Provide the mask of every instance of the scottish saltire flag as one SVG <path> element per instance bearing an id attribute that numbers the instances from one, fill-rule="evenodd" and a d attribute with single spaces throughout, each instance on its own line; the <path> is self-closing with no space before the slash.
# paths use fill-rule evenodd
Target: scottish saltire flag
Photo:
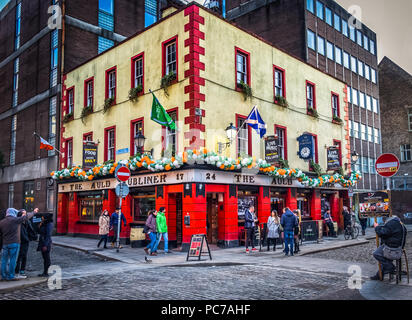
<path id="1" fill-rule="evenodd" d="M 246 118 L 246 123 L 254 129 L 256 130 L 256 131 L 260 136 L 260 138 L 264 138 L 263 137 L 266 133 L 266 125 L 265 123 L 262 119 L 258 111 L 257 106 L 254 106 L 247 119 Z"/>

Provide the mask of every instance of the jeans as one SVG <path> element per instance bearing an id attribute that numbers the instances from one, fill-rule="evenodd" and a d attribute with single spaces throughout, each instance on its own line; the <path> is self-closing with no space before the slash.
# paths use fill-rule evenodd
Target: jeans
<path id="1" fill-rule="evenodd" d="M 15 271 L 16 274 L 21 272 L 22 271 L 24 272 L 26 267 L 27 255 L 29 246 L 29 242 L 25 243 L 21 243 L 16 266 Z"/>
<path id="2" fill-rule="evenodd" d="M 294 231 L 284 231 L 284 235 L 285 249 L 285 254 L 287 255 L 289 252 L 289 248 L 290 246 L 290 251 L 291 255 L 293 255 L 293 251 L 294 237 Z"/>
<path id="3" fill-rule="evenodd" d="M 14 278 L 15 276 L 15 272 L 16 262 L 17 260 L 20 247 L 20 244 L 16 243 L 11 243 L 13 244 L 4 245 L 3 248 L 1 266 L 1 271 L 2 279 L 6 280 L 10 280 Z"/>
<path id="4" fill-rule="evenodd" d="M 168 233 L 166 232 L 164 233 L 157 233 L 157 237 L 156 250 L 158 246 L 159 245 L 163 235 L 164 243 L 164 252 L 168 252 Z"/>
<path id="5" fill-rule="evenodd" d="M 41 251 L 43 259 L 44 265 L 44 269 L 43 274 L 48 274 L 48 270 L 51 264 L 50 253 L 50 249 L 49 249 L 45 251 Z"/>
<path id="6" fill-rule="evenodd" d="M 149 251 L 152 253 L 156 251 L 157 249 L 157 233 L 153 232 L 150 232 L 149 235 L 151 241 L 149 245 L 146 247 L 151 250 Z"/>
<path id="7" fill-rule="evenodd" d="M 253 228 L 250 228 L 246 229 L 246 249 L 248 249 L 249 240 L 251 242 L 252 248 L 253 250 L 254 246 L 254 237 L 255 229 Z"/>
<path id="8" fill-rule="evenodd" d="M 333 237 L 336 235 L 335 232 L 334 228 L 334 224 L 333 223 L 329 221 L 330 222 L 326 222 L 327 226 L 328 226 L 329 230 Z"/>
<path id="9" fill-rule="evenodd" d="M 100 245 L 104 240 L 104 248 L 108 247 L 107 246 L 108 236 L 107 234 L 103 235 L 100 235 L 100 239 L 98 243 L 97 247 L 100 247 Z"/>
<path id="10" fill-rule="evenodd" d="M 379 262 L 381 263 L 382 267 L 382 273 L 384 274 L 392 272 L 394 269 L 395 271 L 395 267 L 392 261 L 384 257 L 383 252 L 383 245 L 382 245 L 378 247 L 373 254 L 374 258 Z"/>

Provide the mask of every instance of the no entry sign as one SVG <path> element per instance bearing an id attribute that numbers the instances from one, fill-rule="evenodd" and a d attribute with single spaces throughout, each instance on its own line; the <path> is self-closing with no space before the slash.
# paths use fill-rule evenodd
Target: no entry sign
<path id="1" fill-rule="evenodd" d="M 129 169 L 125 166 L 121 166 L 116 169 L 115 175 L 118 181 L 119 180 L 121 182 L 125 182 L 130 178 L 131 174 Z"/>
<path id="2" fill-rule="evenodd" d="M 399 169 L 400 164 L 399 160 L 396 156 L 392 154 L 386 153 L 387 154 L 383 154 L 376 160 L 375 167 L 376 171 L 380 176 L 385 177 L 391 177 L 396 174 Z"/>

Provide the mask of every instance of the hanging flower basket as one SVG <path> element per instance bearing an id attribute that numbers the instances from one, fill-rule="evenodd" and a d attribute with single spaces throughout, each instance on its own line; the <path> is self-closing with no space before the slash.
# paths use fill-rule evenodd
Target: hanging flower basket
<path id="1" fill-rule="evenodd" d="M 244 99 L 245 101 L 249 98 L 251 99 L 253 95 L 251 87 L 247 84 L 242 81 L 239 81 L 241 82 L 237 84 L 237 87 L 241 89 L 241 90 L 244 95 Z"/>
<path id="2" fill-rule="evenodd" d="M 161 85 L 160 86 L 164 91 L 166 96 L 169 96 L 168 89 L 168 87 L 172 84 L 175 79 L 176 81 L 176 73 L 172 72 L 162 77 L 161 81 Z"/>
<path id="3" fill-rule="evenodd" d="M 114 98 L 107 98 L 106 100 L 105 98 L 103 109 L 103 113 L 106 113 L 109 109 L 114 103 Z"/>
<path id="4" fill-rule="evenodd" d="M 133 102 L 137 102 L 138 100 L 138 96 L 142 93 L 143 89 L 142 85 L 138 85 L 138 86 L 129 90 L 129 99 Z"/>
<path id="5" fill-rule="evenodd" d="M 66 123 L 72 120 L 73 120 L 74 116 L 72 111 L 71 113 L 66 114 L 63 119 L 63 123 Z"/>
<path id="6" fill-rule="evenodd" d="M 307 110 L 307 114 L 316 118 L 319 118 L 319 115 L 316 109 L 312 108 L 308 108 Z"/>

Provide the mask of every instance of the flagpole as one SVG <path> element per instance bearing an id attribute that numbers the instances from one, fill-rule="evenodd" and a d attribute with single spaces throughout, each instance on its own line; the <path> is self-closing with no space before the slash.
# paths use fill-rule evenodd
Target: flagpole
<path id="1" fill-rule="evenodd" d="M 239 128 L 236 133 L 236 134 L 232 140 L 233 141 L 238 135 L 240 131 L 246 123 L 252 113 L 251 111 L 250 114 L 248 116 Z M 255 110 L 257 106 L 256 105 L 252 108 Z"/>
<path id="2" fill-rule="evenodd" d="M 52 146 L 55 151 L 56 151 L 61 155 L 63 154 L 57 149 L 53 146 Z M 38 137 L 41 138 L 41 136 L 35 132 L 33 132 L 33 136 L 34 135 Z"/>

